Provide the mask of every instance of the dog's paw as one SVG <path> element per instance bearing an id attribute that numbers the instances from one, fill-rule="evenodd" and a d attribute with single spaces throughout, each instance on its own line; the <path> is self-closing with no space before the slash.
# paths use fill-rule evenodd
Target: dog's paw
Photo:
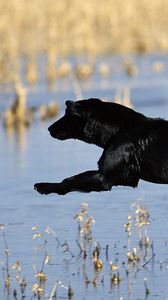
<path id="1" fill-rule="evenodd" d="M 34 189 L 41 194 L 45 194 L 46 195 L 51 193 L 50 184 L 51 183 L 37 183 L 34 185 Z"/>

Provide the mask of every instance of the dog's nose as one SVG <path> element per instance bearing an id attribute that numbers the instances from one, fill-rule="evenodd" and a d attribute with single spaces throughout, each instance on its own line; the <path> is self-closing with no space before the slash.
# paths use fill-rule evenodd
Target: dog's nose
<path id="1" fill-rule="evenodd" d="M 49 126 L 48 129 L 49 133 L 51 130 L 51 126 Z"/>

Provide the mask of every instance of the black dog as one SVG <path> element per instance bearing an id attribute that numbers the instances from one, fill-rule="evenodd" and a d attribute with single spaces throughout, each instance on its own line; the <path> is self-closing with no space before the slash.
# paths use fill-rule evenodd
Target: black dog
<path id="1" fill-rule="evenodd" d="M 88 171 L 68 178 L 59 183 L 39 183 L 35 184 L 35 188 L 39 193 L 44 194 L 55 193 L 63 195 L 69 192 L 74 191 L 88 192 L 95 191 L 106 191 L 111 190 L 112 186 L 122 185 L 127 186 L 136 187 L 140 179 L 155 183 L 168 183 L 168 121 L 160 119 L 149 118 L 128 108 L 118 104 L 107 102 L 103 102 L 98 99 L 87 99 L 89 100 L 71 101 L 66 101 L 66 110 L 65 115 L 48 128 L 52 137 L 63 140 L 72 138 L 95 144 L 104 149 L 103 153 L 98 163 L 98 170 Z"/>

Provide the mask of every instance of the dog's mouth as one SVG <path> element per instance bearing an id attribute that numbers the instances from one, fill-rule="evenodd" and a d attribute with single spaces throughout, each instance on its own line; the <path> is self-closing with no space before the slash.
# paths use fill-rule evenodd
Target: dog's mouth
<path id="1" fill-rule="evenodd" d="M 61 140 L 63 140 L 67 139 L 67 132 L 63 131 L 60 131 L 56 133 L 56 132 L 51 130 L 49 126 L 48 130 L 51 136 L 54 138 Z"/>

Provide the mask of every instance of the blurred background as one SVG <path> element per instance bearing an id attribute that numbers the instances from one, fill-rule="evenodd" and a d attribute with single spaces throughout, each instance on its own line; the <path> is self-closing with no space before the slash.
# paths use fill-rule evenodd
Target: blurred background
<path id="1" fill-rule="evenodd" d="M 21 126 L 28 126 L 33 122 L 35 114 L 42 121 L 57 115 L 66 97 L 76 99 L 93 96 L 115 101 L 130 106 L 138 99 L 138 105 L 144 101 L 143 96 L 136 92 L 138 88 L 146 89 L 145 103 L 149 100 L 148 93 L 158 85 L 157 91 L 152 91 L 157 98 L 150 101 L 158 100 L 165 92 L 167 84 L 167 58 L 166 54 L 168 50 L 168 5 L 164 0 L 152 1 L 136 1 L 132 0 L 126 1 L 107 0 L 105 4 L 95 0 L 91 1 L 63 0 L 56 1 L 52 0 L 47 1 L 43 0 L 30 1 L 18 0 L 0 0 L 0 6 L 1 15 L 0 22 L 0 37 L 1 41 L 0 54 L 0 87 L 1 91 L 0 100 L 1 120 L 5 127 L 9 128 Z"/>
<path id="2" fill-rule="evenodd" d="M 97 54 L 108 54 L 114 52 L 120 53 L 131 52 L 136 52 L 167 51 L 168 47 L 167 34 L 168 34 L 167 21 L 168 8 L 166 2 L 162 0 L 146 1 L 137 1 L 131 0 L 125 1 L 107 0 L 105 4 L 96 0 L 91 1 L 61 0 L 56 1 L 52 0 L 47 1 L 43 0 L 39 0 L 28 2 L 21 0 L 17 0 L 5 1 L 1 0 L 0 6 L 1 12 L 0 30 L 1 38 L 1 63 L 5 58 L 9 59 L 9 63 L 19 65 L 19 61 L 22 56 L 26 56 L 27 59 L 35 59 L 40 54 L 46 54 L 48 58 L 55 55 L 55 60 L 57 56 L 64 57 L 71 54 L 75 55 L 82 54 L 96 55 Z"/>
<path id="3" fill-rule="evenodd" d="M 0 253 L 0 265 L 2 269 L 0 273 L 0 295 L 1 299 L 16 299 L 12 290 L 17 289 L 18 295 L 24 296 L 20 291 L 21 275 L 12 273 L 12 267 L 25 276 L 28 285 L 26 295 L 32 300 L 32 285 L 38 282 L 35 290 L 36 296 L 42 287 L 37 274 L 46 258 L 46 253 L 51 257 L 51 263 L 45 269 L 48 280 L 46 285 L 38 299 L 51 299 L 51 293 L 55 280 L 61 280 L 65 286 L 72 284 L 74 291 L 74 299 L 150 299 L 168 299 L 167 278 L 167 242 L 168 222 L 167 186 L 140 182 L 138 189 L 118 187 L 111 192 L 84 194 L 71 193 L 63 197 L 56 195 L 42 196 L 33 190 L 34 183 L 44 181 L 53 182 L 83 171 L 97 168 L 96 163 L 103 151 L 97 147 L 72 140 L 61 142 L 51 138 L 47 130 L 48 126 L 64 113 L 66 99 L 76 100 L 94 97 L 126 105 L 149 116 L 168 118 L 168 3 L 164 0 L 107 0 L 103 2 L 96 0 L 0 0 L 0 178 L 0 243 L 3 249 Z M 78 257 L 80 250 L 76 243 L 76 227 L 73 217 L 83 201 L 88 201 L 91 215 L 95 218 L 96 224 L 93 234 L 93 242 L 89 244 L 90 254 L 95 241 L 100 242 L 104 267 L 98 277 L 92 270 L 92 256 L 88 254 L 87 266 Z M 133 219 L 127 219 L 128 212 L 132 210 L 133 201 L 148 208 L 151 215 L 149 230 L 148 250 L 144 253 L 136 238 L 136 225 L 132 231 L 134 236 L 131 247 L 135 247 L 134 256 L 139 255 L 139 265 L 127 266 L 127 242 L 125 231 L 123 225 Z M 120 289 L 110 288 L 109 264 L 103 248 L 109 244 L 109 259 L 120 265 L 121 282 Z M 51 235 L 58 236 L 60 241 L 66 240 L 74 255 L 63 252 L 59 246 L 55 247 L 51 237 L 44 241 L 45 231 L 49 226 L 53 230 L 47 230 Z M 154 241 L 155 260 L 144 269 L 143 265 L 151 259 L 153 248 Z M 59 299 L 67 299 L 66 289 L 62 288 Z M 38 239 L 40 246 L 35 244 L 33 232 Z M 86 274 L 92 282 L 86 286 Z M 94 277 L 98 284 L 94 286 Z"/>

